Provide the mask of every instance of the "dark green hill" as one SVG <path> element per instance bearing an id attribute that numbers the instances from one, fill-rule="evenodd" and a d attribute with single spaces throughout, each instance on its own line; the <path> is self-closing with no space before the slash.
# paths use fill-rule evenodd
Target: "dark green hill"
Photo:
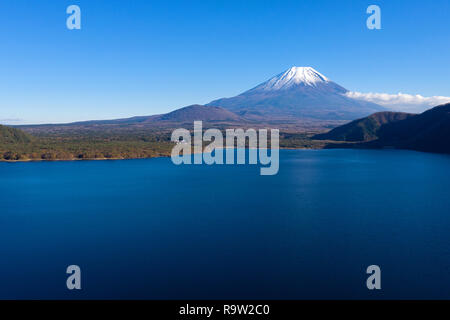
<path id="1" fill-rule="evenodd" d="M 444 105 L 438 106 L 423 113 L 396 123 L 387 124 L 381 127 L 378 133 L 379 138 L 374 145 L 385 146 L 391 146 L 399 148 L 404 148 L 425 151 L 450 153 L 450 103 Z"/>
<path id="2" fill-rule="evenodd" d="M 450 153 L 450 103 L 444 105 L 438 106 L 418 115 L 405 114 L 399 113 L 378 113 L 373 115 L 336 128 L 327 133 L 314 136 L 313 139 L 323 139 L 328 140 L 352 142 L 352 144 L 335 144 L 331 143 L 328 147 L 353 147 L 376 148 L 391 148 L 408 149 L 420 151 L 446 153 Z"/>
<path id="3" fill-rule="evenodd" d="M 365 118 L 359 119 L 338 127 L 326 133 L 314 136 L 313 139 L 322 140 L 347 141 L 355 142 L 364 141 L 370 141 L 378 138 L 378 132 L 383 125 L 390 123 L 394 123 L 415 116 L 412 114 L 397 112 L 378 112 Z"/>
<path id="4" fill-rule="evenodd" d="M 0 126 L 0 144 L 11 144 L 24 143 L 28 143 L 32 141 L 33 140 L 31 136 L 19 129 L 9 127 L 1 125 Z"/>

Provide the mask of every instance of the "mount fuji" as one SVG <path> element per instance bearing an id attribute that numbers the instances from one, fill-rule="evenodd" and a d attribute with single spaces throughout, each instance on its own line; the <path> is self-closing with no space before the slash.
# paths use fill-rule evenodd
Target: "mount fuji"
<path id="1" fill-rule="evenodd" d="M 47 132 L 65 132 L 72 131 L 77 132 L 81 130 L 85 132 L 112 130 L 138 131 L 147 128 L 171 128 L 193 123 L 193 121 L 200 120 L 211 125 L 227 127 L 252 125 L 252 127 L 272 125 L 289 130 L 316 130 L 335 127 L 352 120 L 363 118 L 374 113 L 387 110 L 377 104 L 352 98 L 348 93 L 349 91 L 332 81 L 322 74 L 310 67 L 292 67 L 284 72 L 235 97 L 216 100 L 206 105 L 192 105 L 164 114 L 109 120 L 98 120 L 61 124 L 25 125 L 20 127 L 33 134 L 39 134 Z"/>
<path id="2" fill-rule="evenodd" d="M 286 120 L 299 119 L 322 120 L 351 120 L 367 116 L 373 113 L 387 110 L 374 103 L 354 99 L 345 95 L 349 91 L 326 77 L 311 67 L 292 67 L 286 71 L 235 97 L 218 99 L 207 105 L 221 107 L 233 112 L 244 118 L 251 120 Z"/>

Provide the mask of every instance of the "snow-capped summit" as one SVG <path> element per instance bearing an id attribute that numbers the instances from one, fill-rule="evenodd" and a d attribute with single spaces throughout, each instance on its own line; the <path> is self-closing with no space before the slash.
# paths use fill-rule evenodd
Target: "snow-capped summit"
<path id="1" fill-rule="evenodd" d="M 255 88 L 261 90 L 281 90 L 290 88 L 295 85 L 315 86 L 319 83 L 327 82 L 330 80 L 311 67 L 296 67 L 294 66 L 282 73 L 272 78 Z"/>

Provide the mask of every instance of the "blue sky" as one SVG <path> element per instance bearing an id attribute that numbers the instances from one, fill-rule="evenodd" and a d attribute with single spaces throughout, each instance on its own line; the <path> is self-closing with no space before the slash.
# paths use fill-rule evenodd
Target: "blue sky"
<path id="1" fill-rule="evenodd" d="M 207 103 L 214 99 L 236 95 L 293 66 L 310 66 L 351 91 L 363 92 L 420 94 L 426 96 L 450 96 L 450 2 L 446 0 L 421 1 L 409 0 L 370 1 L 358 0 L 353 1 L 297 0 L 293 1 L 209 0 L 174 1 L 78 0 L 1 0 L 0 5 L 0 124 L 63 122 L 93 119 L 105 119 L 162 113 L 194 103 Z M 379 5 L 382 13 L 382 30 L 367 30 L 366 25 L 366 8 L 371 4 Z M 67 30 L 66 25 L 66 8 L 73 3 L 81 7 L 82 30 Z"/>

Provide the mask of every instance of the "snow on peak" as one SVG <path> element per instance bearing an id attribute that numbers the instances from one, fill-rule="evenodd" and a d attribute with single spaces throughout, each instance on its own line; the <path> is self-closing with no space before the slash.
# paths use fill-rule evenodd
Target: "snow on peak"
<path id="1" fill-rule="evenodd" d="M 306 86 L 315 86 L 319 83 L 323 82 L 327 82 L 330 80 L 311 67 L 296 67 L 294 66 L 282 73 L 270 79 L 264 83 L 260 85 L 258 89 L 267 90 L 280 90 L 289 88 L 295 85 L 302 84 Z"/>

